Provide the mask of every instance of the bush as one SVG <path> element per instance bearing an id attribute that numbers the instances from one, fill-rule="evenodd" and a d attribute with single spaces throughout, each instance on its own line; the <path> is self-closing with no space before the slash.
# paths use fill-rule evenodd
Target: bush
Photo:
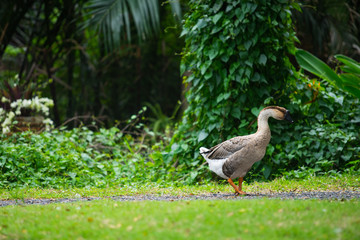
<path id="1" fill-rule="evenodd" d="M 189 105 L 178 128 L 172 141 L 171 152 L 168 157 L 190 168 L 197 168 L 200 164 L 193 164 L 198 160 L 199 154 L 198 150 L 200 146 L 212 146 L 226 139 L 239 135 L 244 135 L 256 131 L 256 124 L 253 124 L 259 111 L 267 105 L 281 105 L 292 110 L 288 96 L 295 81 L 294 70 L 287 56 L 295 50 L 294 46 L 295 34 L 292 26 L 290 9 L 297 6 L 287 1 L 251 1 L 203 0 L 201 1 L 189 1 L 190 11 L 185 18 L 183 34 L 185 38 L 186 46 L 184 50 L 181 68 L 182 72 L 187 71 L 192 74 L 184 80 L 188 88 L 186 99 Z"/>
<path id="2" fill-rule="evenodd" d="M 51 132 L 44 132 L 38 135 L 30 132 L 17 133 L 3 140 L 0 149 L 0 187 L 28 186 L 33 187 L 80 187 L 89 186 L 104 187 L 119 184 L 144 183 L 150 181 L 155 182 L 173 178 L 171 167 L 165 166 L 162 160 L 162 153 L 158 150 L 162 147 L 162 141 L 150 147 L 142 143 L 145 135 L 138 138 L 123 134 L 118 128 L 104 129 L 94 132 L 84 127 L 70 130 L 55 130 Z"/>
<path id="3" fill-rule="evenodd" d="M 299 90 L 306 94 L 310 95 L 308 92 L 316 93 L 316 99 L 311 103 L 300 100 L 298 107 L 302 115 L 298 120 L 294 129 L 290 132 L 286 132 L 272 139 L 272 141 L 268 149 L 268 157 L 265 161 L 268 165 L 274 168 L 274 172 L 279 173 L 283 169 L 287 171 L 298 169 L 302 167 L 314 169 L 317 173 L 322 174 L 330 172 L 341 171 L 347 168 L 355 167 L 359 165 L 360 151 L 358 126 L 360 118 L 359 99 L 335 89 L 332 85 L 322 82 L 324 86 L 320 88 L 318 93 L 314 92 L 314 86 L 307 84 L 298 84 Z M 292 100 L 296 103 L 296 98 Z"/>
<path id="4" fill-rule="evenodd" d="M 360 115 L 357 100 L 317 80 L 309 80 L 294 69 L 289 60 L 288 56 L 295 53 L 294 43 L 296 39 L 291 20 L 290 8 L 297 8 L 297 4 L 290 1 L 250 1 L 203 0 L 199 1 L 190 1 L 190 11 L 185 18 L 183 34 L 186 42 L 181 68 L 191 74 L 183 81 L 188 89 L 186 96 L 189 105 L 184 114 L 182 121 L 177 127 L 168 156 L 168 161 L 172 161 L 189 170 L 188 181 L 194 182 L 209 178 L 210 173 L 199 154 L 199 146 L 210 147 L 225 140 L 238 135 L 246 135 L 256 131 L 256 116 L 263 107 L 270 105 L 279 105 L 288 108 L 296 122 L 292 125 L 270 119 L 272 139 L 263 160 L 255 164 L 246 179 L 261 178 L 273 178 L 285 172 L 305 168 L 314 168 L 319 173 L 343 170 L 348 167 L 354 167 L 359 162 L 358 125 Z"/>

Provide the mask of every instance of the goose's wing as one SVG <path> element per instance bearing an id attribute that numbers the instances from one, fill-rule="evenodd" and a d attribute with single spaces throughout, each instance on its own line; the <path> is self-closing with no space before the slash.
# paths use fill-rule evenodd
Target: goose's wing
<path id="1" fill-rule="evenodd" d="M 226 141 L 223 142 L 209 149 L 209 150 L 207 154 L 207 158 L 215 160 L 216 159 L 222 159 L 230 157 L 231 155 L 245 147 L 251 139 L 251 135 L 247 135 L 249 136 L 243 136 L 235 137 Z"/>

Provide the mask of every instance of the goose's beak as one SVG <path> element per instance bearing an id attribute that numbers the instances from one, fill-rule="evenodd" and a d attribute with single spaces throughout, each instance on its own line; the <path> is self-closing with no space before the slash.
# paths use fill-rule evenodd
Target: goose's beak
<path id="1" fill-rule="evenodd" d="M 294 122 L 291 117 L 290 114 L 291 113 L 287 110 L 285 114 L 285 118 L 283 118 L 287 120 L 291 123 L 295 123 Z"/>

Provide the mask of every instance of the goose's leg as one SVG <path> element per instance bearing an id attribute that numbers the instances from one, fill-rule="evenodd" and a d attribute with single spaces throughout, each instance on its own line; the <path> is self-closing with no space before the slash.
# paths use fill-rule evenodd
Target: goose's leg
<path id="1" fill-rule="evenodd" d="M 248 194 L 242 191 L 242 189 L 243 177 L 240 177 L 238 181 L 239 181 L 239 191 L 243 193 L 244 194 Z"/>
<path id="2" fill-rule="evenodd" d="M 244 195 L 247 194 L 240 189 L 239 188 L 239 187 L 235 185 L 231 178 L 229 178 L 228 181 L 232 187 L 233 187 L 235 191 L 235 195 Z"/>

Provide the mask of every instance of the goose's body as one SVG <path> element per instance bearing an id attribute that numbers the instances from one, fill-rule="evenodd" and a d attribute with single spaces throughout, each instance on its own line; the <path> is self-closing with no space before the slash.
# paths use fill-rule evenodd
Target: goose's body
<path id="1" fill-rule="evenodd" d="M 266 148 L 270 141 L 271 135 L 270 129 L 268 123 L 268 118 L 272 117 L 278 120 L 288 120 L 292 122 L 289 111 L 284 108 L 276 106 L 265 107 L 259 114 L 258 119 L 258 129 L 256 133 L 245 136 L 238 136 L 223 142 L 209 149 L 202 147 L 200 149 L 200 153 L 209 164 L 209 169 L 214 172 L 219 176 L 227 180 L 234 187 L 236 194 L 245 194 L 242 190 L 242 183 L 243 179 L 254 163 L 261 160 L 264 156 L 266 152 Z M 239 188 L 234 184 L 232 179 L 239 178 Z"/>

